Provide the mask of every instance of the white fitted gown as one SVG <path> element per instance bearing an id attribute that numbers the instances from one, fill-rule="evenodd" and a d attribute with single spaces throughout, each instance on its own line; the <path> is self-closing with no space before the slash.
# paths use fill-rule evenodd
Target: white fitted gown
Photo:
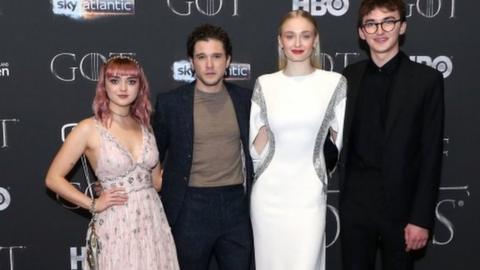
<path id="1" fill-rule="evenodd" d="M 251 216 L 253 228 L 256 266 L 256 270 L 323 270 L 325 266 L 325 236 L 327 176 L 323 152 L 323 145 L 330 128 L 336 131 L 337 135 L 335 143 L 339 149 L 341 144 L 346 95 L 346 82 L 344 77 L 337 73 L 320 70 L 316 70 L 309 75 L 288 77 L 282 71 L 261 76 L 257 79 L 252 100 L 250 127 L 250 147 L 255 169 L 255 177 L 251 197 Z M 253 141 L 262 125 L 269 129 L 269 143 L 259 155 L 253 147 Z"/>

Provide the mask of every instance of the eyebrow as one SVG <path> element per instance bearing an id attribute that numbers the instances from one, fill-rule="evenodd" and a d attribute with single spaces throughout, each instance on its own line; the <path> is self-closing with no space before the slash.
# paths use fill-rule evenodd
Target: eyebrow
<path id="1" fill-rule="evenodd" d="M 200 53 L 194 54 L 194 57 L 203 56 L 208 56 L 208 54 L 202 52 Z M 224 53 L 222 52 L 215 52 L 210 54 L 211 56 L 215 56 L 224 55 Z"/>
<path id="2" fill-rule="evenodd" d="M 397 18 L 393 16 L 389 16 L 384 18 L 380 21 L 382 22 L 388 20 L 396 20 Z M 369 20 L 365 20 L 364 23 L 377 22 L 373 19 L 367 19 Z"/>
<path id="3" fill-rule="evenodd" d="M 300 34 L 309 33 L 314 33 L 314 31 L 310 30 L 305 30 L 299 33 L 302 33 Z M 294 34 L 297 32 L 293 31 L 286 31 L 281 34 Z"/>
<path id="4" fill-rule="evenodd" d="M 106 77 L 109 78 L 116 78 L 127 77 L 127 79 L 138 79 L 139 77 L 140 76 L 130 75 L 124 75 L 118 74 L 114 74 Z"/>

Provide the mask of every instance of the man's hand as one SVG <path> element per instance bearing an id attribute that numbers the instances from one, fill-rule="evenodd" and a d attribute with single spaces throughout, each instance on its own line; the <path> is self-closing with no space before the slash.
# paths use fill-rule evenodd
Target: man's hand
<path id="1" fill-rule="evenodd" d="M 428 239 L 429 235 L 429 231 L 427 229 L 411 224 L 407 224 L 407 225 L 404 230 L 405 241 L 406 247 L 406 251 L 408 252 L 412 250 L 417 250 L 422 248 L 426 246 Z"/>

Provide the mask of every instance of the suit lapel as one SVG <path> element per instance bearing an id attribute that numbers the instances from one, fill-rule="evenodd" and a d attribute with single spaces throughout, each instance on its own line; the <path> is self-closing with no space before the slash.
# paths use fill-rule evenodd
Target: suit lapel
<path id="1" fill-rule="evenodd" d="M 385 129 L 385 142 L 388 142 L 388 139 L 393 129 L 395 123 L 405 106 L 408 106 L 408 101 L 407 96 L 410 91 L 412 91 L 412 79 L 414 75 L 411 68 L 409 68 L 409 60 L 405 55 L 401 60 L 397 76 L 395 77 L 388 95 L 387 114 Z"/>
<path id="2" fill-rule="evenodd" d="M 194 125 L 194 113 L 193 109 L 194 103 L 194 93 L 195 89 L 194 86 L 194 82 L 188 86 L 182 94 L 182 100 L 181 109 L 183 112 L 184 117 L 180 118 L 184 120 L 183 126 L 184 126 L 186 132 L 186 136 L 188 136 L 189 149 L 193 152 L 193 147 Z"/>
<path id="3" fill-rule="evenodd" d="M 225 86 L 230 97 L 235 111 L 237 121 L 240 132 L 242 138 L 245 134 L 244 135 L 245 130 L 243 128 L 246 124 L 241 122 L 245 119 L 241 116 L 245 114 L 245 112 L 243 106 L 241 106 L 239 98 L 236 92 L 232 89 L 233 87 L 232 85 L 225 83 Z"/>
<path id="4" fill-rule="evenodd" d="M 352 124 L 355 113 L 357 101 L 358 96 L 360 91 L 361 83 L 363 77 L 367 66 L 366 63 L 358 67 L 358 69 L 351 72 L 351 76 L 349 76 L 347 84 L 347 102 L 345 119 L 345 123 L 344 127 L 345 127 L 344 133 L 347 139 L 349 138 Z M 344 145 L 348 145 L 347 141 Z"/>

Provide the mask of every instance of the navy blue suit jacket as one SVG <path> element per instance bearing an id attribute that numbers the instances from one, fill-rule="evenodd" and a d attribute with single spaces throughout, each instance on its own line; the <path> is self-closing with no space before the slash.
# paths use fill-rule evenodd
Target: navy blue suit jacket
<path id="1" fill-rule="evenodd" d="M 195 81 L 168 92 L 159 94 L 157 98 L 155 109 L 155 113 L 152 121 L 160 157 L 163 167 L 163 180 L 161 194 L 163 205 L 170 225 L 173 226 L 182 208 L 184 199 L 187 191 L 192 162 L 194 125 L 193 120 L 194 92 Z M 224 83 L 232 101 L 237 118 L 244 155 L 244 163 L 246 174 L 246 194 L 250 193 L 251 185 L 253 177 L 253 167 L 248 148 L 249 142 L 249 121 L 252 91 L 248 89 L 229 83 Z"/>

